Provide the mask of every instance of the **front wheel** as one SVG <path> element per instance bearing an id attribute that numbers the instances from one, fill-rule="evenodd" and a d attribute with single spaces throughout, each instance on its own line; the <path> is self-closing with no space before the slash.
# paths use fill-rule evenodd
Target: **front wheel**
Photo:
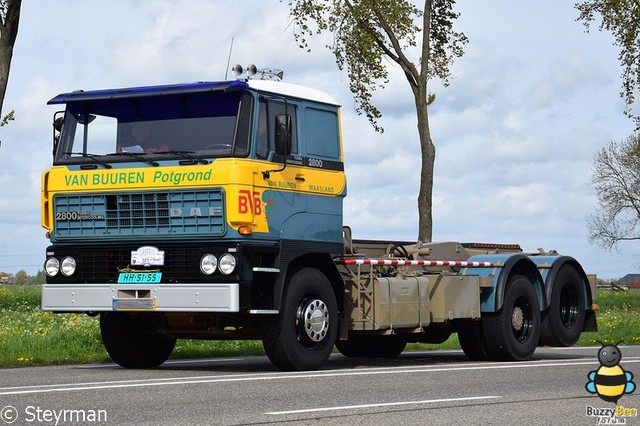
<path id="1" fill-rule="evenodd" d="M 530 359 L 536 349 L 540 332 L 540 312 L 538 299 L 532 283 L 525 277 L 517 275 L 510 278 L 506 288 L 503 307 L 496 313 L 487 315 L 481 322 L 485 344 L 485 348 L 490 360 L 521 361 Z"/>
<path id="2" fill-rule="evenodd" d="M 112 360 L 121 366 L 127 368 L 137 368 L 141 369 L 158 367 L 168 359 L 174 348 L 176 340 L 158 334 L 156 330 L 157 317 L 153 317 L 116 312 L 106 312 L 100 314 L 100 326 L 103 343 Z"/>
<path id="3" fill-rule="evenodd" d="M 294 273 L 288 284 L 279 316 L 271 319 L 262 332 L 262 339 L 265 352 L 273 364 L 280 369 L 285 371 L 306 370 L 314 370 L 320 368 L 327 360 L 332 351 L 337 334 L 338 326 L 338 315 L 336 298 L 330 283 L 324 274 L 313 268 L 303 268 Z"/>

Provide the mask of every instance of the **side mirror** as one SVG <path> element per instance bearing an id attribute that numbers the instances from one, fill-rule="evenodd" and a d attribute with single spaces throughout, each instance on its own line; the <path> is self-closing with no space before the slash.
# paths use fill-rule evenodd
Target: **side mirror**
<path id="1" fill-rule="evenodd" d="M 58 117 L 54 119 L 53 126 L 56 132 L 61 132 L 64 124 L 64 118 L 62 117 Z"/>
<path id="2" fill-rule="evenodd" d="M 58 111 L 54 114 L 53 121 L 53 154 L 54 158 L 59 143 L 61 134 L 64 124 L 64 111 Z"/>
<path id="3" fill-rule="evenodd" d="M 290 153 L 291 149 L 292 131 L 291 116 L 287 114 L 283 114 L 275 116 L 275 150 L 277 155 L 288 156 Z"/>

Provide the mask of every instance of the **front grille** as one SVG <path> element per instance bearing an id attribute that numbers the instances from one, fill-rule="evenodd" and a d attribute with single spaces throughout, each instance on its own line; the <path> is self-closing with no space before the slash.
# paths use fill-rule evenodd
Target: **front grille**
<path id="1" fill-rule="evenodd" d="M 162 192 L 135 192 L 103 194 L 58 195 L 54 197 L 54 227 L 53 238 L 58 241 L 93 236 L 125 237 L 130 236 L 204 235 L 221 236 L 226 232 L 226 226 L 224 210 L 224 194 L 221 188 L 210 190 Z"/>
<path id="2" fill-rule="evenodd" d="M 117 281 L 118 271 L 130 267 L 131 251 L 139 247 L 132 247 L 108 248 L 87 248 L 78 253 L 80 260 L 80 281 L 106 283 Z M 160 267 L 152 267 L 147 269 L 162 269 L 162 282 L 197 282 L 203 280 L 199 270 L 199 261 L 203 253 L 200 248 L 178 247 L 165 249 L 165 264 Z"/>

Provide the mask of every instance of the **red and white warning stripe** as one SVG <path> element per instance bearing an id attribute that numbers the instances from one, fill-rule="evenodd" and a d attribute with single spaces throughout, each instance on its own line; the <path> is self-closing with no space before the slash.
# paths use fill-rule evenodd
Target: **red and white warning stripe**
<path id="1" fill-rule="evenodd" d="M 392 259 L 341 259 L 336 261 L 336 263 L 346 265 L 389 265 L 393 266 L 398 265 L 425 266 L 446 266 L 469 267 L 492 267 L 496 265 L 492 262 L 460 261 L 434 260 L 414 260 Z"/>

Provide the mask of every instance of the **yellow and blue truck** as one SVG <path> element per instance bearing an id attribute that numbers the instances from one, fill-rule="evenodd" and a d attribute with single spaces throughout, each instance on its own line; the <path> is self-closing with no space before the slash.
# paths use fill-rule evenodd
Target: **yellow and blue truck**
<path id="1" fill-rule="evenodd" d="M 335 346 L 344 355 L 354 357 L 395 357 L 411 342 L 442 342 L 455 332 L 466 355 L 474 360 L 529 360 L 538 345 L 572 346 L 583 331 L 596 331 L 595 286 L 574 258 L 544 251 L 525 253 L 518 244 L 432 243 L 352 239 L 350 228 L 343 225 L 343 201 L 347 193 L 338 103 L 324 92 L 279 81 L 243 78 L 238 80 L 71 92 L 57 95 L 48 104 L 65 106 L 53 119 L 53 166 L 42 175 L 42 224 L 50 241 L 45 262 L 46 283 L 42 288 L 42 310 L 99 315 L 102 340 L 113 361 L 126 368 L 152 368 L 161 365 L 170 355 L 177 339 L 261 339 L 270 361 L 281 370 L 309 370 L 322 368 Z"/>

